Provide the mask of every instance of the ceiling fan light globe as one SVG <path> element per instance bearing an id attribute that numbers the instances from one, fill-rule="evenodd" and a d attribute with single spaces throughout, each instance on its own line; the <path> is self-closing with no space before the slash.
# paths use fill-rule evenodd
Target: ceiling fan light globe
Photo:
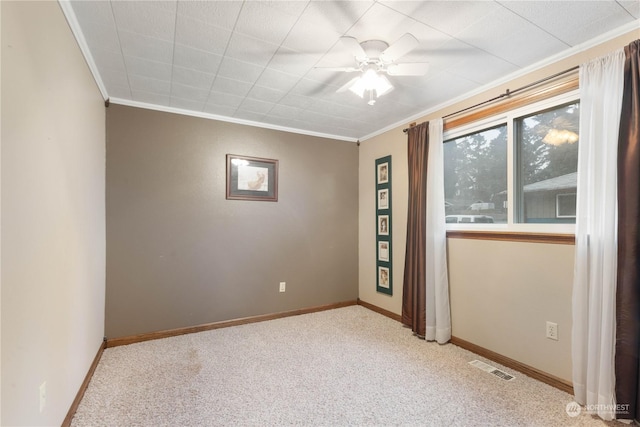
<path id="1" fill-rule="evenodd" d="M 362 78 L 359 79 L 348 89 L 357 95 L 362 98 L 364 97 L 364 93 L 366 89 L 365 85 Z"/>
<path id="2" fill-rule="evenodd" d="M 389 92 L 394 88 L 393 86 L 385 76 L 377 76 L 379 77 L 375 87 L 377 97 L 383 96 L 384 95 Z"/>
<path id="3" fill-rule="evenodd" d="M 362 75 L 361 80 L 363 83 L 366 90 L 372 90 L 376 88 L 378 84 L 380 77 L 377 73 L 373 68 L 370 68 Z"/>

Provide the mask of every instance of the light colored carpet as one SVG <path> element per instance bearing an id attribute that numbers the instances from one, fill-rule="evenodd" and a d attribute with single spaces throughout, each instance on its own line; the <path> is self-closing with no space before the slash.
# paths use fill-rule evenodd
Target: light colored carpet
<path id="1" fill-rule="evenodd" d="M 586 426 L 623 425 L 618 423 L 606 423 L 585 413 L 570 418 L 564 408 L 573 399 L 570 395 L 487 360 L 453 345 L 440 345 L 415 338 L 410 331 L 394 321 L 360 306 L 351 307 L 112 348 L 105 351 L 73 421 L 72 426 L 257 426 L 283 425 L 306 426 L 479 426 Z M 513 381 L 504 381 L 467 363 L 478 358 L 515 376 Z"/>

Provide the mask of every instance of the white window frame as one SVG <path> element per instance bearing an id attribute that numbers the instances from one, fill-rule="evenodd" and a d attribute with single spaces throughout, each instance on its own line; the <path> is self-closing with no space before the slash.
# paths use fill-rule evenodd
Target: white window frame
<path id="1" fill-rule="evenodd" d="M 561 194 L 556 194 L 556 217 L 559 218 L 576 218 L 576 215 L 565 215 L 560 212 L 560 198 L 564 196 L 571 196 L 576 197 L 578 193 L 559 193 Z"/>
<path id="2" fill-rule="evenodd" d="M 506 223 L 502 224 L 496 223 L 492 224 L 482 223 L 446 223 L 446 230 L 495 231 L 503 231 L 560 234 L 575 234 L 575 224 L 533 223 L 515 223 L 515 198 L 516 184 L 514 164 L 516 163 L 515 152 L 516 137 L 514 124 L 515 120 L 535 113 L 580 100 L 578 89 L 563 94 L 473 122 L 444 132 L 443 140 L 447 141 L 494 127 L 507 124 L 507 190 L 508 194 L 507 203 L 508 214 Z"/>

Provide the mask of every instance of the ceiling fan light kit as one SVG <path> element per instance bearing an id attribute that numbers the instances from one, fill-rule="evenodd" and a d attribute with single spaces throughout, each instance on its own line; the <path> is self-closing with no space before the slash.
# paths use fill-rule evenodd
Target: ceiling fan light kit
<path id="1" fill-rule="evenodd" d="M 386 77 L 377 73 L 374 67 L 369 67 L 348 89 L 363 99 L 364 95 L 364 91 L 369 91 L 370 98 L 369 103 L 372 106 L 375 102 L 375 98 L 382 96 L 390 91 L 394 88 L 393 86 Z"/>
<path id="2" fill-rule="evenodd" d="M 331 71 L 354 72 L 360 72 L 360 76 L 353 79 L 336 91 L 339 93 L 349 90 L 364 99 L 365 91 L 369 93 L 368 105 L 374 105 L 377 98 L 390 92 L 394 87 L 385 74 L 392 76 L 421 76 L 427 73 L 429 64 L 425 62 L 401 63 L 396 63 L 396 60 L 415 48 L 420 43 L 413 35 L 406 33 L 397 41 L 391 45 L 381 40 L 370 40 L 359 43 L 354 37 L 344 36 L 340 39 L 344 47 L 348 49 L 355 59 L 357 67 L 319 68 Z"/>

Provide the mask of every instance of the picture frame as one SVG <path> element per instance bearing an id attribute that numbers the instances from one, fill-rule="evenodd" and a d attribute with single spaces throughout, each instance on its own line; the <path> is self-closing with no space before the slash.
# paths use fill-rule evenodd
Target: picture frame
<path id="1" fill-rule="evenodd" d="M 389 181 L 389 167 L 388 162 L 384 162 L 386 163 L 381 163 L 377 165 L 377 183 L 379 184 L 388 183 Z"/>
<path id="2" fill-rule="evenodd" d="M 278 160 L 230 154 L 226 154 L 226 199 L 231 200 L 268 201 L 277 202 L 278 198 Z"/>
<path id="3" fill-rule="evenodd" d="M 378 268 L 378 287 L 386 289 L 390 289 L 390 272 L 388 267 L 380 266 Z"/>
<path id="4" fill-rule="evenodd" d="M 380 261 L 389 262 L 389 242 L 387 241 L 378 241 L 378 260 Z"/>
<path id="5" fill-rule="evenodd" d="M 378 190 L 377 205 L 378 209 L 381 210 L 385 210 L 389 208 L 389 189 L 388 188 L 384 189 Z"/>
<path id="6" fill-rule="evenodd" d="M 388 236 L 389 234 L 389 215 L 379 215 L 378 218 L 378 233 L 379 235 Z"/>
<path id="7" fill-rule="evenodd" d="M 376 291 L 382 294 L 393 296 L 393 268 L 392 217 L 393 209 L 392 204 L 393 200 L 392 195 L 392 155 L 387 155 L 375 159 L 375 193 L 376 241 Z"/>

